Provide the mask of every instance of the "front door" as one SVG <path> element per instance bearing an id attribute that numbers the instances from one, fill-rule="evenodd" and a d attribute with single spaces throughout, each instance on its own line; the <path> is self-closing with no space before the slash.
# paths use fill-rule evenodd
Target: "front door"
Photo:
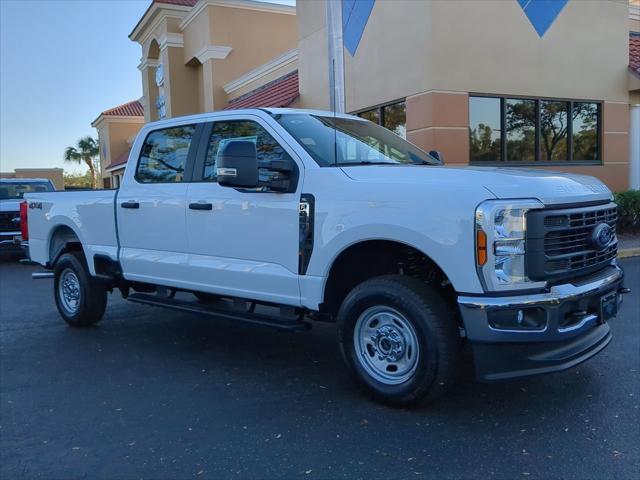
<path id="1" fill-rule="evenodd" d="M 236 117 L 232 119 L 215 121 L 203 135 L 199 157 L 194 170 L 194 182 L 189 184 L 187 195 L 186 226 L 191 277 L 195 289 L 227 295 L 299 306 L 300 298 L 298 279 L 299 221 L 300 184 L 303 173 L 302 165 L 273 129 L 256 116 Z M 250 140 L 256 143 L 259 165 L 268 166 L 270 161 L 289 157 L 296 160 L 298 181 L 295 193 L 278 193 L 267 191 L 239 189 L 220 186 L 216 180 L 216 157 L 226 143 L 233 139 Z M 268 175 L 267 167 L 260 172 Z"/>

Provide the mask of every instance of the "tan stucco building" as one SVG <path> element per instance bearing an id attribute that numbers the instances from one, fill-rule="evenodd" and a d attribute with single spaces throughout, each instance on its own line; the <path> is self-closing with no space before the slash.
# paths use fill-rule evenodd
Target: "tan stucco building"
<path id="1" fill-rule="evenodd" d="M 142 104 L 138 99 L 102 112 L 91 124 L 98 132 L 100 155 L 100 172 L 103 188 L 118 188 L 128 159 L 132 144 L 139 130 L 144 124 L 144 110 Z"/>
<path id="2" fill-rule="evenodd" d="M 144 121 L 229 108 L 291 106 L 352 112 L 378 122 L 404 136 L 425 150 L 440 150 L 447 164 L 530 166 L 584 173 L 602 178 L 614 191 L 640 186 L 640 2 L 619 0 L 542 2 L 538 0 L 423 1 L 419 0 L 298 0 L 296 7 L 245 0 L 154 0 L 130 35 L 130 39 L 140 44 Z M 109 119 L 104 114 L 94 124 L 105 129 Z"/>

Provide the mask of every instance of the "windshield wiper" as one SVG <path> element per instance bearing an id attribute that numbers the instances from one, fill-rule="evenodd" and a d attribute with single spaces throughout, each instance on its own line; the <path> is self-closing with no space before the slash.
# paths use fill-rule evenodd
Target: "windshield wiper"
<path id="1" fill-rule="evenodd" d="M 336 165 L 340 166 L 361 165 L 400 165 L 400 163 L 394 162 L 375 161 L 371 161 L 363 160 L 364 161 L 350 162 L 341 162 Z"/>

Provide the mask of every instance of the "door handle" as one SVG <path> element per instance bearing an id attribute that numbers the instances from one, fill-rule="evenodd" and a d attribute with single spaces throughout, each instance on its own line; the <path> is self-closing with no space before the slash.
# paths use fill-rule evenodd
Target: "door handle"
<path id="1" fill-rule="evenodd" d="M 132 209 L 138 209 L 139 207 L 139 203 L 134 201 L 129 201 L 121 203 L 121 207 L 123 208 Z"/>
<path id="2" fill-rule="evenodd" d="M 195 202 L 189 204 L 189 209 L 196 210 L 212 210 L 213 206 L 211 203 Z"/>

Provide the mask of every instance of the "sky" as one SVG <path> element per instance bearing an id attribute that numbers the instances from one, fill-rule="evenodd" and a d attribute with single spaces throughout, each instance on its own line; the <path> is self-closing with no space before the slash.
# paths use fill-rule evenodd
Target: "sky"
<path id="1" fill-rule="evenodd" d="M 12 171 L 17 168 L 62 167 L 68 172 L 83 172 L 86 168 L 63 162 L 63 151 L 85 135 L 97 136 L 97 131 L 89 125 L 104 110 L 141 97 L 143 88 L 138 67 L 142 48 L 127 37 L 150 4 L 150 0 L 0 0 L 0 172 Z M 293 0 L 273 0 L 277 3 L 295 4 Z"/>

